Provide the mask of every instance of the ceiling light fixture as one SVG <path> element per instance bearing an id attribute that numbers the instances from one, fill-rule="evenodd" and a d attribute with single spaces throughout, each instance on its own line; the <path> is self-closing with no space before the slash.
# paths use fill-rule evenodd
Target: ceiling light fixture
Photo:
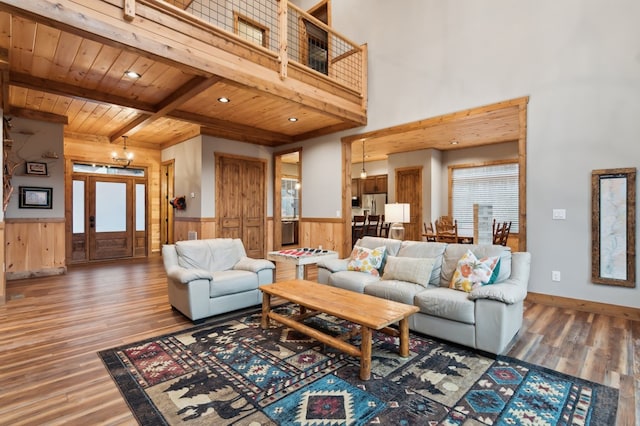
<path id="1" fill-rule="evenodd" d="M 362 142 L 362 169 L 360 173 L 360 178 L 362 179 L 366 179 L 367 177 L 367 173 L 365 167 L 365 139 L 363 139 Z"/>
<path id="2" fill-rule="evenodd" d="M 129 166 L 134 157 L 133 153 L 127 150 L 127 140 L 128 136 L 124 135 L 122 137 L 124 142 L 123 143 L 123 149 L 122 156 L 118 156 L 117 152 L 115 151 L 112 152 L 112 159 L 115 163 L 122 164 L 125 168 Z"/>
<path id="3" fill-rule="evenodd" d="M 452 140 L 451 140 L 450 144 L 453 145 L 457 145 L 459 144 L 458 140 L 454 139 Z"/>
<path id="4" fill-rule="evenodd" d="M 299 119 L 295 117 L 292 117 L 288 118 L 288 121 L 293 122 L 297 122 L 298 120 Z"/>
<path id="5" fill-rule="evenodd" d="M 128 77 L 133 79 L 137 79 L 141 77 L 141 74 L 131 70 L 128 70 L 123 73 Z"/>
<path id="6" fill-rule="evenodd" d="M 218 100 L 218 102 L 223 103 L 229 103 L 231 100 L 228 98 L 224 97 L 220 97 L 216 100 Z"/>

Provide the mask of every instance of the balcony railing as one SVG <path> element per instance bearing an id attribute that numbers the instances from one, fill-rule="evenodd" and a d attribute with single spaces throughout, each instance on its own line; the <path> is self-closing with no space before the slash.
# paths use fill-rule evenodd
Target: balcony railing
<path id="1" fill-rule="evenodd" d="M 180 19 L 213 29 L 221 30 L 239 41 L 252 43 L 255 48 L 275 54 L 280 62 L 280 74 L 283 79 L 287 77 L 289 65 L 293 63 L 320 78 L 325 78 L 363 97 L 363 81 L 365 81 L 365 49 L 341 35 L 325 24 L 294 5 L 284 1 L 272 0 L 251 1 L 245 0 L 125 0 L 125 18 L 127 14 L 127 4 L 131 5 L 128 10 L 135 11 L 135 1 L 152 5 Z"/>

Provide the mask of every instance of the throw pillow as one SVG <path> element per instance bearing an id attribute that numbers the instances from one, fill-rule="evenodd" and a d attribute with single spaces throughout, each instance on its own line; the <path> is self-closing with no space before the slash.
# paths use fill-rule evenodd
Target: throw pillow
<path id="1" fill-rule="evenodd" d="M 489 257 L 477 259 L 471 250 L 467 250 L 466 254 L 458 261 L 457 266 L 449 286 L 451 288 L 467 292 L 471 292 L 473 289 L 490 283 L 494 271 L 498 263 L 499 256 Z"/>
<path id="2" fill-rule="evenodd" d="M 354 246 L 347 266 L 347 270 L 365 272 L 375 276 L 379 276 L 379 268 L 381 267 L 386 251 L 386 247 L 384 246 L 378 247 L 374 249 L 370 249 L 358 246 Z"/>
<path id="3" fill-rule="evenodd" d="M 389 256 L 386 261 L 383 276 L 383 280 L 397 280 L 410 282 L 423 286 L 427 288 L 435 262 L 434 258 L 413 258 Z"/>

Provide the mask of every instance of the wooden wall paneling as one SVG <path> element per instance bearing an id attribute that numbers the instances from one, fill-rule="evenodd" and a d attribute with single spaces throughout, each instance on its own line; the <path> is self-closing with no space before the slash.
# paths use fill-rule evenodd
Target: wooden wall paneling
<path id="1" fill-rule="evenodd" d="M 62 274 L 66 271 L 65 258 L 65 224 L 64 219 L 6 219 L 5 242 L 6 252 L 5 263 L 7 280 L 21 279 L 30 277 Z"/>
<path id="2" fill-rule="evenodd" d="M 345 238 L 348 236 L 342 219 L 326 218 L 301 218 L 299 223 L 300 229 L 300 247 L 311 247 L 316 248 L 321 246 L 325 249 L 338 251 L 343 258 L 351 250 L 345 251 L 344 246 Z"/>

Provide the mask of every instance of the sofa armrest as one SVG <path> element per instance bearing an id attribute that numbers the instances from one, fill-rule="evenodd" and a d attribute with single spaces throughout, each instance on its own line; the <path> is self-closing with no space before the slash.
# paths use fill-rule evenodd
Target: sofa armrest
<path id="1" fill-rule="evenodd" d="M 468 296 L 470 300 L 483 299 L 490 299 L 506 303 L 507 304 L 512 304 L 520 302 L 524 300 L 527 294 L 526 288 L 519 285 L 513 280 L 509 279 L 500 283 L 482 286 L 471 291 Z"/>
<path id="2" fill-rule="evenodd" d="M 200 269 L 188 269 L 177 266 L 171 266 L 167 271 L 167 276 L 171 279 L 184 284 L 200 279 L 212 280 L 213 278 L 211 272 Z"/>
<path id="3" fill-rule="evenodd" d="M 258 259 L 250 258 L 245 256 L 240 259 L 233 267 L 234 270 L 243 270 L 256 273 L 262 270 L 267 269 L 275 269 L 275 266 L 272 262 L 265 259 Z"/>
<path id="4" fill-rule="evenodd" d="M 526 298 L 530 272 L 531 254 L 527 252 L 515 252 L 512 254 L 511 275 L 507 280 L 495 284 L 487 285 L 475 289 L 469 295 L 469 299 L 473 300 L 480 299 L 490 299 L 500 301 L 509 304 L 514 304 L 522 301 Z"/>
<path id="5" fill-rule="evenodd" d="M 332 258 L 334 259 L 323 259 L 318 262 L 318 267 L 326 269 L 333 273 L 333 272 L 346 271 L 350 258 L 342 259 L 338 259 Z"/>

